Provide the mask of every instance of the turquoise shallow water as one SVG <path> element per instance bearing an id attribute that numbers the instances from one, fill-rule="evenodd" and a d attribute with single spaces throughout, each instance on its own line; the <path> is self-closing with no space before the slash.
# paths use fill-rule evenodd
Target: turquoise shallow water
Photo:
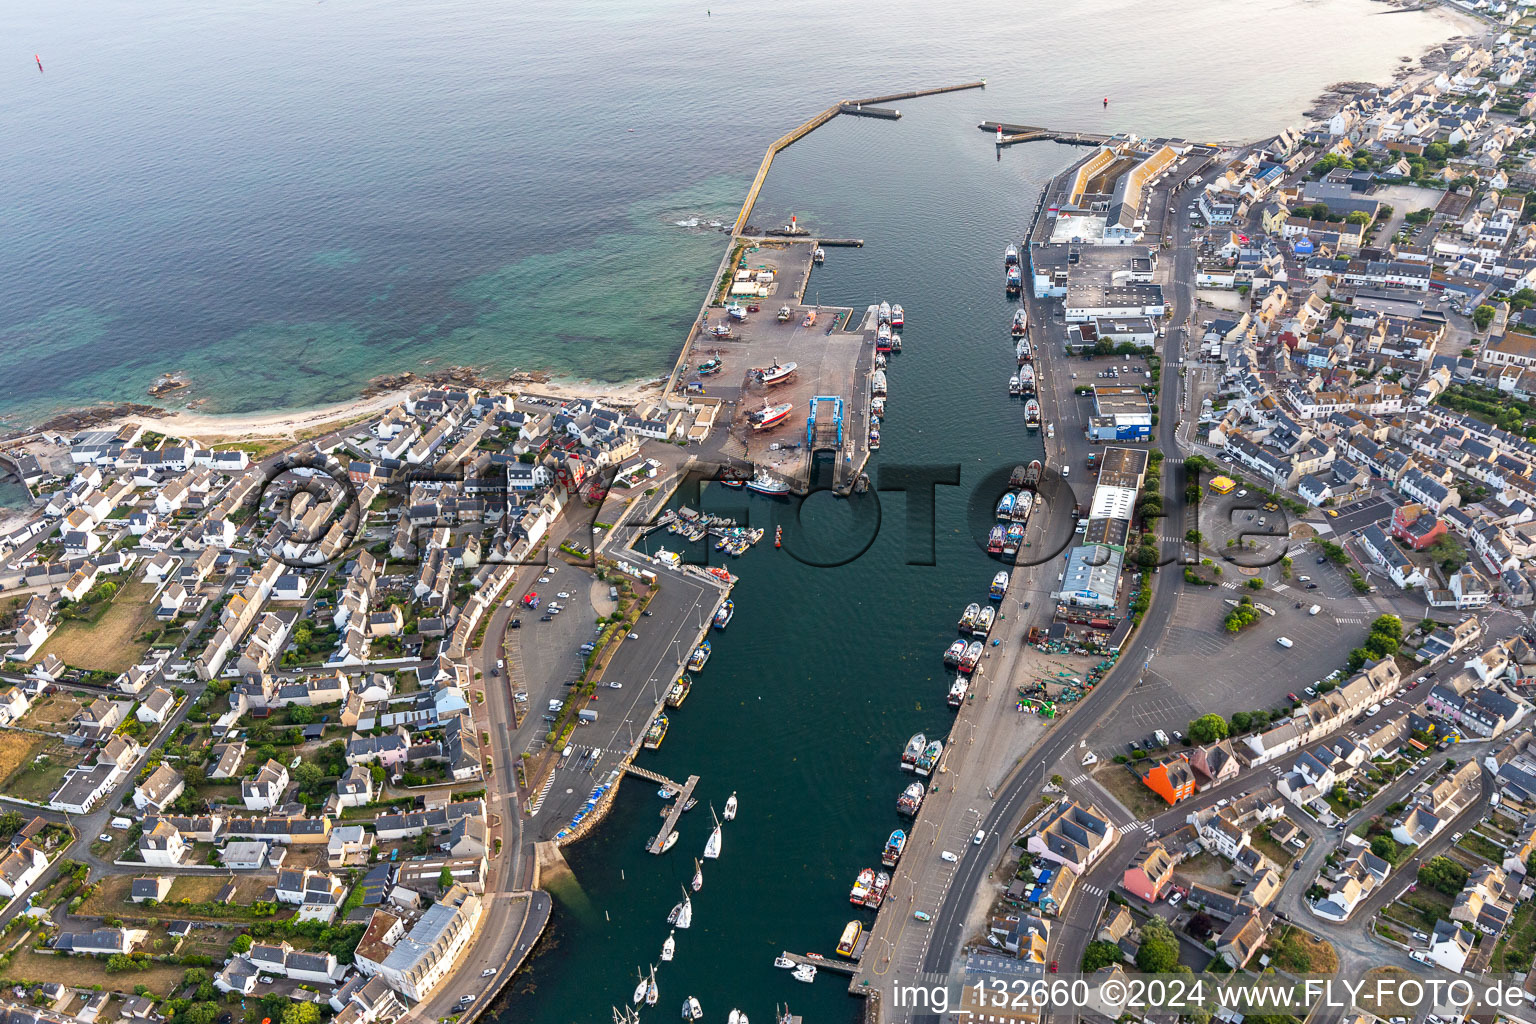
<path id="1" fill-rule="evenodd" d="M 0 380 L 0 424 L 26 421 L 63 406 L 145 397 L 146 386 L 163 370 L 185 370 L 210 411 L 247 411 L 345 400 L 373 375 L 448 363 L 549 369 L 575 377 L 617 382 L 666 371 L 720 252 L 720 236 L 674 225 L 693 214 L 729 220 L 767 142 L 832 99 L 986 76 L 988 91 L 947 100 L 957 144 L 982 145 L 970 126 L 985 117 L 1235 138 L 1275 130 L 1331 80 L 1388 76 L 1397 59 L 1449 33 L 1441 14 L 1376 15 L 1382 7 L 1359 0 L 1261 0 L 1235 8 L 1215 0 L 1087 0 L 1059 5 L 889 4 L 878 10 L 800 0 L 746 5 L 643 0 L 490 4 L 482 0 L 235 3 L 172 7 L 85 0 L 65 10 L 41 0 L 18 0 L 0 9 L 0 33 L 16 51 L 0 69 L 0 181 Z M 883 148 L 875 135 L 859 174 L 872 183 L 896 179 L 895 166 L 929 160 L 927 150 Z M 843 208 L 841 196 L 804 178 L 793 199 L 812 225 Z M 1200 44 L 1219 24 L 1223 46 Z M 1274 38 L 1305 40 L 1276 54 Z"/>

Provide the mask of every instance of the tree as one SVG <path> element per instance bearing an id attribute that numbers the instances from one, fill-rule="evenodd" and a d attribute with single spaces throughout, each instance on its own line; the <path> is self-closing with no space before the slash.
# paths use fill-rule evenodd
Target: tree
<path id="1" fill-rule="evenodd" d="M 440 891 L 446 891 L 452 887 L 454 883 L 454 878 L 451 870 L 448 866 L 444 866 L 439 875 L 438 883 Z"/>
<path id="2" fill-rule="evenodd" d="M 1371 216 L 1363 211 L 1356 211 L 1349 213 L 1346 217 L 1346 223 L 1353 225 L 1358 225 L 1362 226 L 1367 225 L 1371 222 Z"/>
<path id="3" fill-rule="evenodd" d="M 1449 152 L 1447 146 L 1443 143 L 1432 143 L 1425 147 L 1424 155 L 1430 162 L 1443 162 L 1447 157 Z"/>
<path id="4" fill-rule="evenodd" d="M 1153 917 L 1141 926 L 1141 944 L 1136 955 L 1136 964 L 1141 971 L 1148 973 L 1171 973 L 1178 964 L 1179 947 L 1177 938 L 1166 923 L 1160 917 Z"/>
<path id="5" fill-rule="evenodd" d="M 1426 550 L 1444 572 L 1453 573 L 1462 567 L 1468 560 L 1468 551 L 1457 536 L 1447 533 L 1437 539 Z"/>
<path id="6" fill-rule="evenodd" d="M 1472 317 L 1473 323 L 1478 331 L 1486 331 L 1496 313 L 1495 307 L 1483 303 L 1475 309 Z"/>
<path id="7" fill-rule="evenodd" d="M 319 1008 L 315 1003 L 305 1002 L 290 1002 L 281 1013 L 281 1024 L 320 1024 L 321 1016 Z"/>
<path id="8" fill-rule="evenodd" d="M 1083 973 L 1091 973 L 1121 961 L 1122 957 L 1122 951 L 1116 943 L 1103 940 L 1096 940 L 1090 943 L 1084 953 L 1081 969 Z"/>
<path id="9" fill-rule="evenodd" d="M 325 786 L 326 778 L 324 771 L 315 763 L 308 761 L 302 761 L 294 771 L 293 776 L 300 789 L 304 792 L 313 794 Z"/>
<path id="10" fill-rule="evenodd" d="M 1188 735 L 1191 742 L 1195 744 L 1203 745 L 1227 738 L 1230 734 L 1228 724 L 1219 714 L 1209 713 L 1194 720 L 1189 724 Z"/>
<path id="11" fill-rule="evenodd" d="M 1229 735 L 1232 733 L 1240 733 L 1250 729 L 1252 718 L 1251 712 L 1235 712 L 1230 719 L 1230 730 Z"/>
<path id="12" fill-rule="evenodd" d="M 231 945 L 229 950 L 233 953 L 243 953 L 248 952 L 252 944 L 252 940 L 250 934 L 241 934 L 236 936 Z"/>
<path id="13" fill-rule="evenodd" d="M 288 708 L 288 719 L 290 723 L 297 725 L 308 725 L 314 721 L 314 713 L 312 709 L 303 705 L 293 705 Z"/>
<path id="14" fill-rule="evenodd" d="M 1435 889 L 1443 894 L 1453 896 L 1461 892 L 1469 876 L 1468 869 L 1456 861 L 1444 856 L 1437 856 L 1420 866 L 1417 876 L 1418 883 Z"/>

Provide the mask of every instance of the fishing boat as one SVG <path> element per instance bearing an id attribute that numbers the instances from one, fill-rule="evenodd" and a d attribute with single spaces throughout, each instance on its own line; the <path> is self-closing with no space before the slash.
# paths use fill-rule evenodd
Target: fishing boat
<path id="1" fill-rule="evenodd" d="M 691 918 L 692 912 L 691 899 L 684 889 L 684 899 L 673 907 L 668 916 L 667 923 L 678 929 L 687 930 L 691 925 Z"/>
<path id="2" fill-rule="evenodd" d="M 701 364 L 694 370 L 698 376 L 708 376 L 719 372 L 724 362 L 718 357 L 712 357 Z"/>
<path id="3" fill-rule="evenodd" d="M 789 321 L 792 317 L 792 310 L 790 306 L 786 305 L 781 307 L 777 314 L 777 319 L 780 323 Z"/>
<path id="4" fill-rule="evenodd" d="M 729 625 L 734 613 L 734 602 L 731 600 L 726 600 L 717 611 L 714 615 L 712 625 L 717 630 L 724 630 Z"/>
<path id="5" fill-rule="evenodd" d="M 667 838 L 663 842 L 661 849 L 662 853 L 668 852 L 677 844 L 679 837 L 679 833 L 674 830 L 668 834 Z"/>
<path id="6" fill-rule="evenodd" d="M 719 819 L 715 817 L 715 824 L 703 852 L 704 859 L 716 859 L 720 856 L 722 843 L 722 829 Z M 712 807 L 712 816 L 714 816 Z"/>
<path id="7" fill-rule="evenodd" d="M 895 867 L 898 862 L 907 840 L 906 833 L 900 829 L 895 829 L 890 835 L 883 851 L 881 861 L 884 867 Z"/>
<path id="8" fill-rule="evenodd" d="M 869 867 L 859 873 L 850 893 L 850 902 L 861 906 L 872 890 L 875 878 L 875 871 Z"/>
<path id="9" fill-rule="evenodd" d="M 989 591 L 989 599 L 996 601 L 1001 601 L 1005 595 L 1010 581 L 1010 574 L 1006 571 L 999 571 L 993 578 Z"/>
<path id="10" fill-rule="evenodd" d="M 645 1000 L 646 1006 L 652 1006 L 656 1005 L 659 993 L 655 978 L 655 969 L 652 965 L 650 976 L 648 980 Z"/>
<path id="11" fill-rule="evenodd" d="M 676 944 L 674 931 L 670 932 L 662 947 L 660 958 L 663 961 L 668 962 L 672 961 L 675 955 Z"/>
<path id="12" fill-rule="evenodd" d="M 666 706 L 674 708 L 680 707 L 691 691 L 691 677 L 685 674 L 672 684 L 665 699 Z"/>
<path id="13" fill-rule="evenodd" d="M 665 714 L 659 714 L 648 729 L 644 738 L 643 745 L 646 749 L 658 749 L 662 743 L 669 727 L 669 720 Z"/>
<path id="14" fill-rule="evenodd" d="M 997 608 L 989 604 L 981 609 L 972 630 L 972 635 L 984 637 L 988 635 L 995 621 Z"/>
<path id="15" fill-rule="evenodd" d="M 718 339 L 727 339 L 731 337 L 731 330 L 729 326 L 723 322 L 709 326 L 707 333 Z"/>
<path id="16" fill-rule="evenodd" d="M 890 323 L 893 328 L 902 328 L 905 323 L 903 307 L 899 304 L 893 304 L 891 308 L 891 316 Z"/>
<path id="17" fill-rule="evenodd" d="M 891 304 L 883 300 L 879 305 L 877 311 L 877 322 L 880 324 L 888 324 L 891 322 L 892 310 Z"/>
<path id="18" fill-rule="evenodd" d="M 1011 517 L 1016 499 L 1014 492 L 1005 492 L 996 507 L 996 516 L 1000 518 L 1007 518 Z"/>
<path id="19" fill-rule="evenodd" d="M 863 901 L 863 905 L 869 908 L 878 910 L 887 894 L 891 883 L 891 877 L 887 872 L 877 872 L 869 893 Z"/>
<path id="20" fill-rule="evenodd" d="M 775 539 L 775 548 L 782 548 L 782 540 L 783 532 L 782 525 L 776 526 Z"/>
<path id="21" fill-rule="evenodd" d="M 791 977 L 795 980 L 807 983 L 814 982 L 816 976 L 817 970 L 815 966 L 810 964 L 798 964 L 792 972 Z"/>
<path id="22" fill-rule="evenodd" d="M 851 958 L 854 956 L 863 930 L 861 922 L 855 920 L 847 923 L 835 951 L 840 955 Z"/>
<path id="23" fill-rule="evenodd" d="M 824 262 L 826 257 L 825 251 L 823 247 L 817 246 L 813 252 L 813 262 L 819 264 Z"/>
<path id="24" fill-rule="evenodd" d="M 692 891 L 697 892 L 701 890 L 703 884 L 702 865 L 698 858 L 695 859 L 696 870 L 690 884 Z"/>
<path id="25" fill-rule="evenodd" d="M 726 802 L 723 809 L 722 816 L 723 820 L 730 821 L 736 817 L 739 805 L 736 792 L 733 791 Z"/>
<path id="26" fill-rule="evenodd" d="M 1031 489 L 1037 488 L 1043 475 L 1043 466 L 1041 460 L 1036 459 L 1031 461 L 1025 471 L 1024 486 Z"/>
<path id="27" fill-rule="evenodd" d="M 1018 265 L 1008 267 L 1006 275 L 1006 288 L 1009 293 L 1016 293 L 1020 291 L 1022 281 L 1021 272 Z"/>
<path id="28" fill-rule="evenodd" d="M 872 374 L 871 379 L 872 394 L 878 396 L 886 395 L 888 390 L 886 376 L 884 372 L 876 369 Z"/>
<path id="29" fill-rule="evenodd" d="M 947 698 L 947 705 L 952 708 L 959 708 L 964 702 L 968 689 L 968 683 L 964 677 L 957 676 L 949 691 Z"/>
<path id="30" fill-rule="evenodd" d="M 732 303 L 726 310 L 727 314 L 732 320 L 743 321 L 747 318 L 747 310 L 738 303 Z"/>
<path id="31" fill-rule="evenodd" d="M 637 973 L 639 977 L 638 983 L 633 993 L 632 1002 L 638 1005 L 646 998 L 648 984 L 646 975 L 643 971 L 637 968 Z"/>
<path id="32" fill-rule="evenodd" d="M 1025 418 L 1026 426 L 1033 429 L 1038 429 L 1040 422 L 1040 406 L 1036 399 L 1030 398 L 1025 405 Z"/>
<path id="33" fill-rule="evenodd" d="M 769 367 L 757 369 L 753 371 L 764 386 L 771 387 L 785 383 L 794 378 L 797 372 L 798 364 L 792 361 L 782 364 L 776 362 Z"/>
<path id="34" fill-rule="evenodd" d="M 689 672 L 701 670 L 709 659 L 711 652 L 711 646 L 709 640 L 703 640 L 694 651 L 688 663 Z"/>
<path id="35" fill-rule="evenodd" d="M 1005 536 L 1005 528 L 1001 525 L 995 525 L 990 529 L 987 541 L 987 551 L 991 554 L 1000 554 L 1002 551 L 1003 543 Z"/>
<path id="36" fill-rule="evenodd" d="M 1023 463 L 1015 466 L 1009 478 L 1008 487 L 1016 489 L 1024 486 L 1026 479 L 1027 470 Z"/>
<path id="37" fill-rule="evenodd" d="M 1012 518 L 1019 523 L 1027 521 L 1035 503 L 1035 496 L 1032 491 L 1020 491 L 1016 502 Z"/>
<path id="38" fill-rule="evenodd" d="M 702 1010 L 699 1002 L 696 997 L 690 996 L 683 1002 L 682 1012 L 682 1016 L 684 1020 L 696 1021 L 702 1018 Z"/>
<path id="39" fill-rule="evenodd" d="M 914 782 L 905 789 L 898 799 L 897 806 L 898 813 L 909 817 L 916 817 L 925 793 L 924 783 Z"/>
<path id="40" fill-rule="evenodd" d="M 1027 310 L 1021 307 L 1014 313 L 1011 326 L 1011 334 L 1016 337 L 1024 336 L 1027 332 L 1028 326 L 1028 317 Z"/>
<path id="41" fill-rule="evenodd" d="M 975 670 L 981 658 L 984 648 L 980 641 L 973 641 L 968 646 L 959 666 L 961 672 L 969 674 Z"/>
<path id="42" fill-rule="evenodd" d="M 958 623 L 958 628 L 961 633 L 970 633 L 981 610 L 980 604 L 973 602 L 966 606 Z"/>
<path id="43" fill-rule="evenodd" d="M 911 772 L 927 743 L 925 734 L 919 732 L 912 736 L 905 748 L 901 758 L 901 769 Z"/>
<path id="44" fill-rule="evenodd" d="M 928 744 L 915 766 L 914 771 L 920 776 L 926 777 L 932 774 L 942 756 L 944 748 L 942 741 L 935 739 Z"/>
<path id="45" fill-rule="evenodd" d="M 748 489 L 758 493 L 770 496 L 780 496 L 790 493 L 790 486 L 788 482 L 777 478 L 773 476 L 765 470 L 758 470 L 752 479 L 748 481 L 746 485 Z"/>
<path id="46" fill-rule="evenodd" d="M 1018 522 L 1013 522 L 1007 528 L 1005 536 L 1002 554 L 1006 556 L 1016 555 L 1022 545 L 1025 532 L 1025 524 Z"/>
<path id="47" fill-rule="evenodd" d="M 965 640 L 961 639 L 956 639 L 946 650 L 943 656 L 943 662 L 946 667 L 957 667 L 967 645 Z"/>
<path id="48" fill-rule="evenodd" d="M 887 352 L 891 351 L 891 343 L 893 334 L 891 326 L 887 323 L 881 323 L 877 329 L 876 343 L 878 351 Z"/>
<path id="49" fill-rule="evenodd" d="M 776 968 L 787 969 L 793 969 L 796 963 L 788 957 L 781 955 L 775 957 L 773 964 Z"/>
<path id="50" fill-rule="evenodd" d="M 1016 361 L 1020 366 L 1028 364 L 1032 361 L 1032 347 L 1027 337 L 1018 339 L 1015 347 L 1016 355 Z"/>
<path id="51" fill-rule="evenodd" d="M 1005 250 L 1005 266 L 1013 266 L 1019 263 L 1020 256 L 1018 247 L 1014 244 L 1010 243 Z"/>
<path id="52" fill-rule="evenodd" d="M 1021 366 L 1019 370 L 1019 377 L 1022 394 L 1033 396 L 1036 392 L 1036 375 L 1033 366 L 1027 363 Z"/>
<path id="53" fill-rule="evenodd" d="M 1008 385 L 1008 392 L 1010 396 L 1018 396 L 1022 394 L 1022 385 L 1019 376 L 1016 374 L 1009 378 Z"/>
<path id="54" fill-rule="evenodd" d="M 878 428 L 872 427 L 868 436 L 868 445 L 871 450 L 878 450 L 881 445 L 881 436 Z"/>
<path id="55" fill-rule="evenodd" d="M 872 416 L 883 416 L 885 412 L 886 402 L 886 397 L 874 397 L 871 401 L 870 411 Z"/>
<path id="56" fill-rule="evenodd" d="M 802 321 L 802 327 L 810 327 L 814 325 L 816 321 L 818 312 L 815 308 L 807 311 Z"/>
<path id="57" fill-rule="evenodd" d="M 783 423 L 793 409 L 793 403 L 781 403 L 774 405 L 765 403 L 761 409 L 749 411 L 746 419 L 754 431 L 762 431 L 771 429 Z"/>

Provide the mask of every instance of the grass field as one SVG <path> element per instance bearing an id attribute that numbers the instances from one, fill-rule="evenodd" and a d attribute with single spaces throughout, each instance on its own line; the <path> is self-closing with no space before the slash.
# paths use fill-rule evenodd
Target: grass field
<path id="1" fill-rule="evenodd" d="M 56 790 L 67 770 L 81 763 L 83 750 L 52 737 L 37 737 L 39 744 L 31 758 L 6 777 L 3 787 L 5 794 L 19 799 L 45 803 Z M 34 759 L 39 755 L 46 755 L 48 759 L 45 764 Z"/>
<path id="2" fill-rule="evenodd" d="M 81 905 L 79 913 L 88 916 L 114 916 L 137 918 L 217 920 L 221 915 L 205 915 L 193 912 L 179 902 L 184 898 L 194 904 L 213 902 L 220 890 L 232 878 L 228 875 L 176 876 L 165 902 L 153 907 L 128 903 L 134 874 L 108 875 L 97 882 L 95 892 Z M 238 887 L 232 903 L 238 907 L 249 906 L 262 896 L 269 883 L 258 878 L 241 876 L 233 879 Z M 155 869 L 146 867 L 139 875 L 155 875 Z"/>
<path id="3" fill-rule="evenodd" d="M 69 723 L 87 702 L 67 693 L 57 692 L 40 698 L 17 724 L 26 728 L 54 732 L 69 732 Z"/>
<path id="4" fill-rule="evenodd" d="M 136 664 L 148 646 L 136 639 L 154 625 L 154 588 L 146 583 L 136 581 L 125 583 L 96 621 L 64 621 L 39 651 L 39 658 L 53 653 L 72 667 L 121 673 Z"/>
<path id="5" fill-rule="evenodd" d="M 0 779 L 7 779 L 19 769 L 30 763 L 45 743 L 46 738 L 8 729 L 0 730 Z"/>
<path id="6" fill-rule="evenodd" d="M 177 965 L 156 963 L 146 970 L 107 974 L 104 961 L 82 956 L 61 956 L 39 953 L 24 945 L 15 949 L 10 963 L 4 972 L 5 980 L 17 982 L 57 982 L 69 987 L 98 987 L 106 991 L 132 993 L 135 985 L 144 984 L 156 995 L 167 996 L 181 981 L 187 968 Z"/>

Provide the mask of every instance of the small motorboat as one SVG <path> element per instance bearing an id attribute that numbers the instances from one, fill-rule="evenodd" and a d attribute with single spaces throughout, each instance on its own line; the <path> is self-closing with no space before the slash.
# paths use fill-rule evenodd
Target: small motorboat
<path id="1" fill-rule="evenodd" d="M 677 795 L 676 791 L 664 786 L 657 790 L 657 796 L 664 800 L 668 800 L 672 799 Z"/>
<path id="2" fill-rule="evenodd" d="M 675 955 L 676 944 L 675 937 L 675 930 L 668 935 L 663 945 L 660 957 L 662 961 L 667 962 L 672 961 Z"/>
<path id="3" fill-rule="evenodd" d="M 780 955 L 774 958 L 774 967 L 784 969 L 793 969 L 796 963 L 788 957 Z"/>
<path id="4" fill-rule="evenodd" d="M 746 319 L 747 313 L 747 309 L 739 304 L 733 304 L 728 306 L 726 312 L 731 319 L 740 321 Z"/>
<path id="5" fill-rule="evenodd" d="M 684 1001 L 682 1009 L 682 1016 L 684 1020 L 697 1021 L 702 1017 L 702 1011 L 699 1002 L 696 997 L 690 996 Z"/>
<path id="6" fill-rule="evenodd" d="M 786 305 L 781 307 L 777 314 L 777 320 L 780 322 L 786 322 L 790 320 L 792 316 L 792 310 L 790 306 Z"/>
<path id="7" fill-rule="evenodd" d="M 815 980 L 817 969 L 814 965 L 808 964 L 799 964 L 793 970 L 791 975 L 795 980 L 807 983 L 811 983 Z"/>
<path id="8" fill-rule="evenodd" d="M 738 798 L 734 790 L 724 805 L 722 818 L 726 821 L 730 821 L 735 818 L 738 808 Z"/>
<path id="9" fill-rule="evenodd" d="M 749 1024 L 748 1015 L 733 1008 L 730 1012 L 728 1019 L 728 1024 Z"/>

